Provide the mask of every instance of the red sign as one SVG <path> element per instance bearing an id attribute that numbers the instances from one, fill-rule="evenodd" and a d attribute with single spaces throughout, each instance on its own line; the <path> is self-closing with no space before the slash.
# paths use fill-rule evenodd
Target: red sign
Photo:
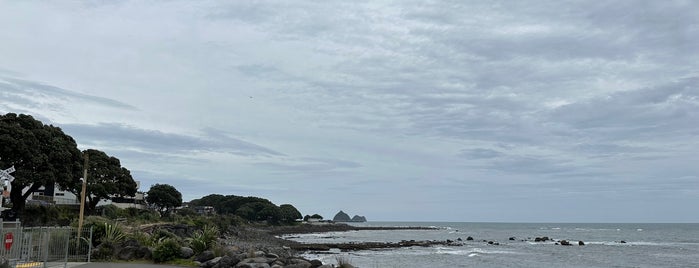
<path id="1" fill-rule="evenodd" d="M 10 232 L 5 235 L 5 248 L 6 250 L 10 250 L 13 243 L 13 234 Z"/>

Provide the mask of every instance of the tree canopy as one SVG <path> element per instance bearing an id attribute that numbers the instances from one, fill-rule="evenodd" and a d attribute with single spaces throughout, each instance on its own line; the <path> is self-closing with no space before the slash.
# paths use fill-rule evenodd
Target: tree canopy
<path id="1" fill-rule="evenodd" d="M 112 157 L 101 151 L 92 149 L 89 149 L 82 152 L 89 157 L 88 168 L 88 176 L 86 188 L 87 205 L 88 211 L 92 212 L 100 201 L 110 199 L 114 197 L 135 196 L 137 189 L 137 185 L 131 175 L 129 170 L 121 166 L 119 159 Z M 82 187 L 76 187 L 73 191 L 78 196 Z"/>
<path id="2" fill-rule="evenodd" d="M 148 192 L 147 191 L 146 201 L 157 209 L 163 212 L 171 212 L 174 208 L 182 205 L 182 196 L 180 192 L 174 187 L 170 185 L 166 184 L 156 184 L 152 186 Z"/>
<path id="3" fill-rule="evenodd" d="M 10 196 L 14 211 L 19 212 L 24 208 L 27 199 L 33 192 L 38 190 L 43 186 L 52 186 L 54 183 L 65 189 L 70 189 L 80 182 L 82 164 L 82 154 L 73 138 L 65 134 L 60 128 L 50 125 L 46 125 L 29 115 L 9 113 L 0 117 L 0 167 L 14 166 L 16 170 L 12 175 L 16 178 L 11 184 L 12 189 Z M 25 193 L 21 190 L 28 188 Z"/>
<path id="4" fill-rule="evenodd" d="M 287 222 L 291 222 L 301 218 L 301 214 L 296 208 L 291 205 L 287 204 L 278 207 L 270 201 L 266 199 L 257 197 L 245 197 L 233 195 L 228 195 L 224 196 L 219 194 L 212 194 L 198 199 L 193 200 L 189 203 L 194 206 L 212 206 L 220 214 L 233 214 L 250 221 L 267 221 L 271 223 Z"/>
<path id="5" fill-rule="evenodd" d="M 289 204 L 283 204 L 281 205 L 280 206 L 281 220 L 288 223 L 293 222 L 294 222 L 298 219 L 302 219 L 302 215 L 293 205 Z"/>

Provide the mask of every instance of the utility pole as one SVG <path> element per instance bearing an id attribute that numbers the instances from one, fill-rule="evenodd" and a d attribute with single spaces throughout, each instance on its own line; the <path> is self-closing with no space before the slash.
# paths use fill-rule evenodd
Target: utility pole
<path id="1" fill-rule="evenodd" d="M 82 184 L 82 188 L 80 200 L 80 212 L 79 216 L 78 235 L 78 245 L 79 245 L 82 232 L 83 221 L 84 215 L 84 210 L 86 195 L 86 188 L 88 172 L 88 168 L 89 156 L 86 151 L 84 155 L 84 171 Z"/>

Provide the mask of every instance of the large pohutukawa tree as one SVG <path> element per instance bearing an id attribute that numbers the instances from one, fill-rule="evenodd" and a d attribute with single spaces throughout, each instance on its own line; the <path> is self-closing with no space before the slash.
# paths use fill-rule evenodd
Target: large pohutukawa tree
<path id="1" fill-rule="evenodd" d="M 28 197 L 43 186 L 51 187 L 55 184 L 65 189 L 70 189 L 79 183 L 82 166 L 82 154 L 73 138 L 66 134 L 58 127 L 46 125 L 29 115 L 9 113 L 0 116 L 0 168 L 15 167 L 16 171 L 12 174 L 15 178 L 11 185 L 10 199 L 12 203 L 12 209 L 19 214 L 24 208 Z"/>
<path id="2" fill-rule="evenodd" d="M 96 206 L 102 200 L 108 200 L 117 197 L 125 197 L 134 196 L 137 191 L 137 184 L 133 179 L 129 170 L 121 166 L 120 160 L 101 151 L 92 149 L 84 150 L 83 154 L 88 156 L 88 176 L 86 187 L 86 208 L 89 213 L 94 212 Z M 81 184 L 71 190 L 80 197 L 81 189 Z"/>

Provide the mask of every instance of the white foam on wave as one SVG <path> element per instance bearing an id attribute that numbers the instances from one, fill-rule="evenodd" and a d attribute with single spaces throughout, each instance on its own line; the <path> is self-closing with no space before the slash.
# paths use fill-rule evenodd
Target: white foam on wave
<path id="1" fill-rule="evenodd" d="M 444 247 L 437 247 L 436 254 L 453 255 L 465 255 L 471 257 L 471 255 L 478 256 L 484 254 L 516 254 L 516 252 L 501 250 L 488 250 L 480 248 L 461 249 L 457 249 Z"/>

